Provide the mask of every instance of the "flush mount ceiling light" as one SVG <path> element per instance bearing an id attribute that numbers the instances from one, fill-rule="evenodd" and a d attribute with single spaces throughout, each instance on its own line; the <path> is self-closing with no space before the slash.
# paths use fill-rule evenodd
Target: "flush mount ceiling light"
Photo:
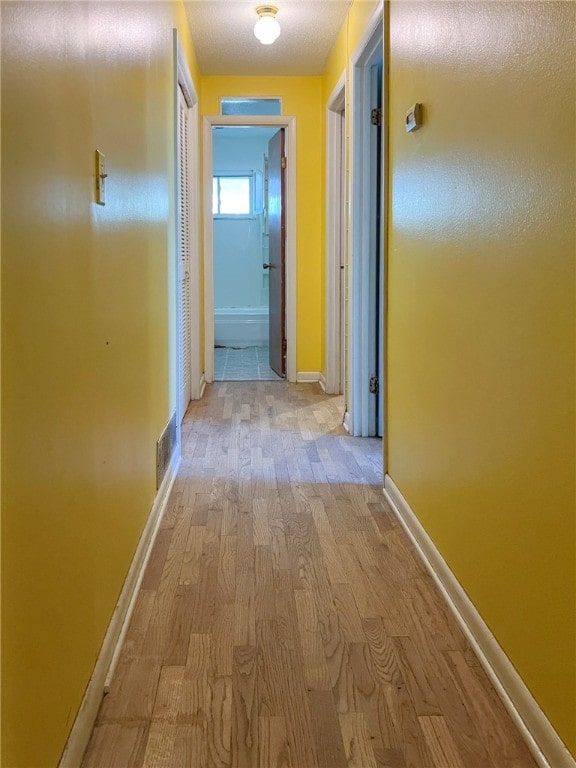
<path id="1" fill-rule="evenodd" d="M 270 5 L 262 5 L 255 8 L 259 18 L 254 27 L 254 34 L 259 41 L 265 45 L 270 45 L 277 39 L 280 33 L 280 26 L 275 16 L 278 11 L 277 7 Z"/>

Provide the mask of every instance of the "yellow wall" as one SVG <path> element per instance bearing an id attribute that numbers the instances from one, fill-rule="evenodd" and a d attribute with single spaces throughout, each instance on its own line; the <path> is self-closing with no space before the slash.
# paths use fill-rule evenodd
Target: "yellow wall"
<path id="1" fill-rule="evenodd" d="M 177 28 L 178 32 L 179 41 L 185 54 L 191 78 L 195 88 L 199 91 L 201 74 L 192 39 L 190 27 L 186 14 L 183 2 L 177 0 L 174 4 L 173 11 L 174 16 L 173 21 L 173 27 Z"/>
<path id="2" fill-rule="evenodd" d="M 204 76 L 201 81 L 200 111 L 202 115 L 216 115 L 220 113 L 219 98 L 223 96 L 278 96 L 282 98 L 283 114 L 297 117 L 297 371 L 321 371 L 323 336 L 322 288 L 321 281 L 323 257 L 321 224 L 323 216 L 322 123 L 322 78 L 313 76 L 301 77 L 279 77 L 264 76 L 252 77 Z"/>
<path id="3" fill-rule="evenodd" d="M 0 767 L 2 763 L 2 699 L 1 695 L 2 687 L 2 656 L 1 652 L 2 642 L 2 614 L 1 605 L 2 583 L 1 537 L 2 519 L 1 511 L 2 509 L 1 483 L 1 460 L 0 462 Z M 2 208 L 1 191 L 2 187 L 1 180 L 1 151 L 0 154 L 0 224 L 1 222 L 1 212 Z M 1 238 L 0 236 L 0 318 L 1 316 Z M 2 432 L 1 421 L 1 396 L 0 399 L 0 446 L 1 444 L 1 436 Z M 1 332 L 0 334 L 0 383 L 1 381 Z M 2 145 L 1 119 L 0 122 L 0 148 Z M 0 56 L 0 87 L 1 85 L 1 54 Z M 1 114 L 1 104 L 0 106 L 0 116 Z"/>
<path id="4" fill-rule="evenodd" d="M 2 191 L 2 245 L 2 573 L 3 765 L 9 768 L 56 766 L 73 722 L 141 532 L 155 496 L 155 444 L 175 405 L 174 376 L 169 387 L 170 335 L 168 297 L 173 291 L 173 134 L 172 29 L 184 16 L 173 3 L 113 2 L 36 2 L 2 3 Z M 94 149 L 107 155 L 107 206 L 94 204 Z"/>
<path id="5" fill-rule="evenodd" d="M 379 4 L 377 0 L 353 0 L 345 21 L 341 28 L 338 36 L 327 60 L 323 74 L 324 88 L 324 102 L 326 102 L 341 75 L 346 68 L 355 50 Z"/>
<path id="6" fill-rule="evenodd" d="M 533 3 L 393 2 L 391 8 L 390 53 L 390 135 L 391 179 L 389 265 L 389 357 L 388 362 L 389 472 L 563 739 L 576 755 L 575 606 L 575 295 L 575 74 L 576 4 L 559 2 Z M 424 127 L 413 135 L 404 133 L 404 113 L 416 100 L 424 104 Z"/>

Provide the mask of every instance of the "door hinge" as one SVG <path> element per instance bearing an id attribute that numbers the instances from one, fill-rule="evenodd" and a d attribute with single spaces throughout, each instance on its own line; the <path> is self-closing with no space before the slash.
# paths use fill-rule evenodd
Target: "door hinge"
<path id="1" fill-rule="evenodd" d="M 286 169 L 287 165 L 287 160 L 286 156 L 282 156 L 281 161 L 281 165 L 282 169 Z"/>
<path id="2" fill-rule="evenodd" d="M 371 124 L 380 127 L 382 124 L 382 108 L 374 108 L 371 112 Z"/>
<path id="3" fill-rule="evenodd" d="M 282 354 L 285 356 L 287 352 L 287 340 L 284 338 L 282 341 Z"/>
<path id="4" fill-rule="evenodd" d="M 375 394 L 379 394 L 379 377 L 377 376 L 372 376 L 369 381 L 369 389 L 370 393 Z"/>

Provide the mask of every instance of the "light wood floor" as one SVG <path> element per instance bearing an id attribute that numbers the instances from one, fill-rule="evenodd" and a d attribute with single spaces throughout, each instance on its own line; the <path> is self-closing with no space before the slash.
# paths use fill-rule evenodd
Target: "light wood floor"
<path id="1" fill-rule="evenodd" d="M 138 598 L 137 605 L 109 695 L 105 697 L 83 764 L 84 768 L 205 768 L 231 766 L 249 768 L 534 768 L 534 761 L 383 497 L 380 440 L 349 438 L 342 427 L 343 399 L 323 394 L 317 385 L 291 385 L 284 382 L 237 382 L 210 386 L 203 400 L 192 404 L 183 425 L 183 462 Z"/>

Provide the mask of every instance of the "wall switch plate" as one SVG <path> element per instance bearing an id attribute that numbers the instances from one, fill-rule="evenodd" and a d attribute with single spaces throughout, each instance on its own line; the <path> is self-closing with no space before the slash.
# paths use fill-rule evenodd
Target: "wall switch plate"
<path id="1" fill-rule="evenodd" d="M 405 123 L 405 128 L 406 132 L 411 132 L 421 127 L 422 123 L 422 103 L 416 103 L 410 107 L 406 114 Z"/>
<path id="2" fill-rule="evenodd" d="M 106 201 L 106 186 L 105 181 L 107 177 L 105 166 L 105 158 L 104 154 L 97 150 L 95 151 L 96 177 L 96 204 L 105 205 Z"/>

